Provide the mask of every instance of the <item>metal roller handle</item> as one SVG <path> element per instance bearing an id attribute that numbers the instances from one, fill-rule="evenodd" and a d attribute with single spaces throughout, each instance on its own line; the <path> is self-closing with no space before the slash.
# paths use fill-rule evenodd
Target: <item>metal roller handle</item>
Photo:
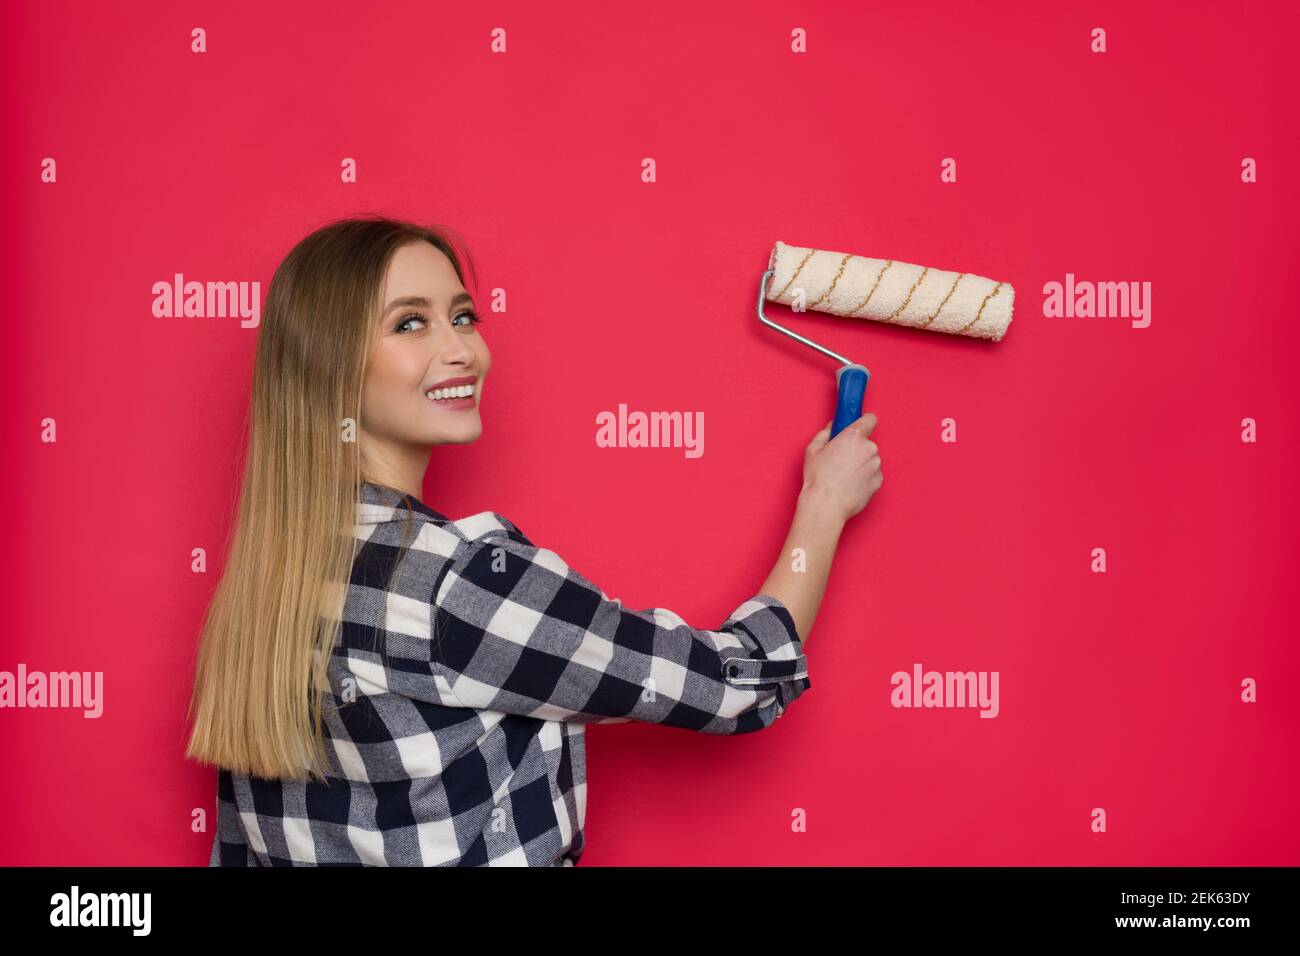
<path id="1" fill-rule="evenodd" d="M 757 303 L 757 314 L 762 323 L 819 352 L 841 363 L 842 367 L 836 370 L 836 404 L 831 433 L 832 439 L 846 427 L 861 417 L 863 400 L 870 373 L 868 369 L 781 325 L 766 317 L 763 307 L 769 282 L 775 271 L 770 269 L 763 273 Z"/>

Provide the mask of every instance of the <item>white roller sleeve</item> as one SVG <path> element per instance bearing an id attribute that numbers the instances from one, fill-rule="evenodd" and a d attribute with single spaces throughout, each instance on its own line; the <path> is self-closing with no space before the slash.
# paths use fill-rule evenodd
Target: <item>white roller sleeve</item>
<path id="1" fill-rule="evenodd" d="M 1012 317 L 1014 290 L 1010 284 L 966 273 L 955 273 L 902 262 L 786 245 L 778 240 L 772 252 L 769 267 L 774 270 L 765 297 L 770 301 L 795 307 L 801 289 L 804 309 L 998 341 L 1004 336 Z"/>

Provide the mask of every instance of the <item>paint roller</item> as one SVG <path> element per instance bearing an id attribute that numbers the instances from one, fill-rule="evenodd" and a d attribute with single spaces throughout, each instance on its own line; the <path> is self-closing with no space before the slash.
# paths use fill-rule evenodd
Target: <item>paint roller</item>
<path id="1" fill-rule="evenodd" d="M 1011 324 L 1014 293 L 1012 285 L 967 273 L 957 273 L 901 262 L 788 245 L 777 241 L 761 280 L 757 310 L 762 323 L 842 363 L 836 372 L 837 398 L 831 438 L 860 417 L 870 370 L 774 322 L 764 314 L 764 300 L 790 306 L 796 311 L 813 310 L 845 317 L 861 318 L 936 332 L 1000 341 Z"/>

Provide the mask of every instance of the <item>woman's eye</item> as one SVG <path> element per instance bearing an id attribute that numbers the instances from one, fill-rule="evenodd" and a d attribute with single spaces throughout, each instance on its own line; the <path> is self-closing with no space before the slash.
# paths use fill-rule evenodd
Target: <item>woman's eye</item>
<path id="1" fill-rule="evenodd" d="M 473 310 L 464 310 L 456 315 L 452 320 L 455 327 L 470 327 L 482 321 L 481 317 Z M 408 322 L 413 320 L 428 324 L 428 320 L 423 316 L 417 313 L 412 313 L 402 318 L 394 328 L 398 332 L 410 331 L 406 327 Z M 468 318 L 469 322 L 457 324 L 456 319 Z"/>
<path id="2" fill-rule="evenodd" d="M 422 316 L 417 313 L 413 313 L 404 317 L 395 327 L 395 331 L 405 331 L 403 327 L 410 321 L 415 320 L 422 322 L 426 321 L 423 316 Z"/>

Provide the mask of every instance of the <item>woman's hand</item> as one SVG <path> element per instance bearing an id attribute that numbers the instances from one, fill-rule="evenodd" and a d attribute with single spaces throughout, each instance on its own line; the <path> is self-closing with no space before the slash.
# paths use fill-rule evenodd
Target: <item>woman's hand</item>
<path id="1" fill-rule="evenodd" d="M 830 440 L 831 421 L 816 434 L 806 448 L 802 496 L 815 500 L 845 521 L 862 511 L 883 482 L 879 447 L 869 438 L 878 420 L 874 413 L 867 412 Z"/>

